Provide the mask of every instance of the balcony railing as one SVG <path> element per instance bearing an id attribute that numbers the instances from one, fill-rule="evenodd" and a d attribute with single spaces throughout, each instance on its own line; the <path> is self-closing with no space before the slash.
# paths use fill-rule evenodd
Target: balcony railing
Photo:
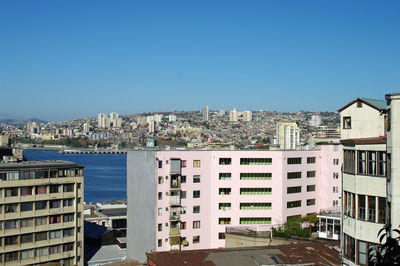
<path id="1" fill-rule="evenodd" d="M 171 186 L 169 186 L 173 189 L 176 188 L 180 188 L 181 186 L 181 182 L 180 184 L 179 180 L 171 180 Z"/>
<path id="2" fill-rule="evenodd" d="M 175 221 L 180 220 L 180 214 L 170 214 L 170 221 Z"/>
<path id="3" fill-rule="evenodd" d="M 181 203 L 181 199 L 179 195 L 177 196 L 170 196 L 169 199 L 169 204 L 172 205 L 180 205 Z"/>

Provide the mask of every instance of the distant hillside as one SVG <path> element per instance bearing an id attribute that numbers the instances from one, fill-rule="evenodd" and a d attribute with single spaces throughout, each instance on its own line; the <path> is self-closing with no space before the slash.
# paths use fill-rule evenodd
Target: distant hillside
<path id="1" fill-rule="evenodd" d="M 42 120 L 41 120 L 37 118 L 33 118 L 25 120 L 17 119 L 0 119 L 0 123 L 9 124 L 9 125 L 18 126 L 23 126 L 27 124 L 29 122 L 36 122 L 38 124 L 45 124 L 49 122 Z"/>

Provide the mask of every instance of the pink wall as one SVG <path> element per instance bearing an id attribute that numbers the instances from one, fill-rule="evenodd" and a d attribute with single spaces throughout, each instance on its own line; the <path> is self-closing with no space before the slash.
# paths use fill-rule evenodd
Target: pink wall
<path id="1" fill-rule="evenodd" d="M 186 176 L 186 183 L 181 185 L 181 190 L 187 193 L 186 199 L 182 199 L 181 206 L 186 206 L 186 214 L 181 214 L 181 221 L 186 221 L 186 229 L 181 231 L 181 236 L 186 238 L 190 244 L 182 250 L 224 247 L 225 241 L 218 239 L 218 233 L 224 233 L 226 225 L 219 225 L 219 217 L 231 217 L 231 226 L 240 226 L 240 217 L 271 217 L 271 225 L 281 224 L 286 221 L 287 216 L 298 215 L 303 215 L 332 207 L 332 201 L 339 198 L 341 189 L 340 184 L 340 163 L 334 166 L 333 159 L 340 158 L 340 150 L 335 150 L 338 145 L 322 145 L 321 150 L 307 151 L 158 151 L 156 157 L 163 162 L 163 168 L 157 168 L 157 176 L 164 176 L 163 184 L 158 185 L 157 192 L 162 192 L 163 196 L 162 200 L 157 200 L 156 215 L 158 208 L 162 207 L 162 216 L 156 216 L 156 223 L 162 223 L 162 232 L 156 232 L 156 240 L 162 238 L 163 246 L 155 250 L 160 251 L 169 250 L 169 243 L 164 240 L 169 238 L 169 228 L 164 225 L 169 222 L 169 212 L 164 209 L 170 205 L 166 194 L 170 189 L 169 185 L 170 177 L 165 181 L 165 177 L 169 175 L 169 166 L 165 161 L 175 157 L 187 161 L 187 167 L 182 169 L 182 175 Z M 272 202 L 272 210 L 239 210 L 242 202 Z M 240 188 L 272 187 L 272 195 L 240 195 Z M 240 158 L 272 158 L 272 165 L 240 165 Z M 240 173 L 272 173 L 272 180 L 240 180 Z M 302 165 L 287 165 L 288 157 L 302 157 Z M 302 200 L 301 207 L 287 209 L 287 201 Z M 302 172 L 302 179 L 287 179 L 287 172 Z M 287 187 L 302 186 L 302 193 L 287 194 Z M 219 158 L 232 158 L 232 165 L 219 165 Z M 227 172 L 232 174 L 231 180 L 219 180 L 219 174 Z M 219 188 L 231 188 L 231 195 L 219 195 Z M 231 203 L 231 210 L 219 210 L 219 203 Z M 201 168 L 193 168 L 193 160 L 201 160 Z M 201 175 L 201 183 L 193 183 L 193 175 Z M 192 244 L 193 235 L 200 235 L 200 243 Z M 316 164 L 307 164 L 307 157 L 316 157 Z M 316 177 L 307 179 L 307 171 L 316 171 Z M 316 184 L 316 192 L 307 192 L 307 186 Z M 200 199 L 193 199 L 193 190 L 200 190 Z M 316 199 L 316 204 L 312 206 L 306 206 L 307 199 Z M 200 214 L 193 214 L 193 208 L 196 204 L 200 206 Z M 200 229 L 193 229 L 193 221 L 200 220 Z M 332 172 L 338 172 L 339 178 L 334 181 Z M 332 186 L 338 186 L 338 193 L 333 193 Z"/>

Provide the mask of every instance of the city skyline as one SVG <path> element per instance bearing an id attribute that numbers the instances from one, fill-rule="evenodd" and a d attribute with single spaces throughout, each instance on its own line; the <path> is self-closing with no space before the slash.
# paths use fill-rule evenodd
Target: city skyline
<path id="1" fill-rule="evenodd" d="M 34 117 L 49 121 L 60 121 L 94 116 L 98 113 L 116 112 L 122 115 L 136 113 L 199 110 L 207 104 L 213 110 L 223 109 L 283 111 L 336 111 L 337 107 L 361 95 L 368 98 L 383 99 L 382 94 L 397 92 L 400 79 L 395 70 L 400 68 L 400 56 L 396 45 L 400 40 L 398 32 L 400 3 L 393 1 L 383 3 L 373 2 L 335 2 L 331 3 L 316 1 L 288 2 L 211 2 L 193 3 L 180 1 L 164 3 L 118 1 L 111 4 L 103 1 L 56 3 L 50 1 L 34 2 L 9 2 L 2 2 L 0 11 L 1 33 L 6 42 L 0 42 L 0 87 L 3 101 L 0 110 L 0 118 L 28 119 Z"/>

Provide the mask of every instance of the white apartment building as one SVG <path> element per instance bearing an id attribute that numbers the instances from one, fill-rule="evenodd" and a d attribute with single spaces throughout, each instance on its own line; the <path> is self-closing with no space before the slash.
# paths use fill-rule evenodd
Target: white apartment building
<path id="1" fill-rule="evenodd" d="M 31 162 L 7 163 L 0 164 L 0 178 L 1 182 L 0 195 L 0 265 L 27 265 L 47 263 L 52 263 L 66 265 L 83 265 L 84 258 L 83 249 L 84 238 L 83 233 L 83 167 L 75 163 L 63 161 L 29 161 Z"/>
<path id="2" fill-rule="evenodd" d="M 297 124 L 296 123 L 288 122 L 279 122 L 276 127 L 276 136 L 277 144 L 281 145 L 280 146 L 280 149 L 289 150 L 293 150 L 297 149 L 297 148 L 300 143 L 300 130 Z"/>
<path id="3" fill-rule="evenodd" d="M 208 121 L 209 119 L 209 108 L 208 106 L 204 106 L 202 112 L 202 120 L 204 121 Z"/>
<path id="4" fill-rule="evenodd" d="M 400 224 L 399 209 L 399 193 L 394 191 L 395 186 L 399 187 L 397 178 L 400 178 L 399 168 L 391 166 L 390 160 L 400 153 L 399 145 L 400 129 L 399 124 L 400 118 L 399 95 L 387 95 L 388 107 L 385 101 L 372 99 L 358 98 L 338 110 L 340 114 L 341 126 L 341 142 L 343 149 L 343 178 L 342 205 L 343 213 L 342 218 L 343 230 L 342 243 L 343 265 L 367 265 L 371 248 L 376 247 L 379 242 L 377 234 L 385 223 L 391 223 L 395 226 Z"/>

